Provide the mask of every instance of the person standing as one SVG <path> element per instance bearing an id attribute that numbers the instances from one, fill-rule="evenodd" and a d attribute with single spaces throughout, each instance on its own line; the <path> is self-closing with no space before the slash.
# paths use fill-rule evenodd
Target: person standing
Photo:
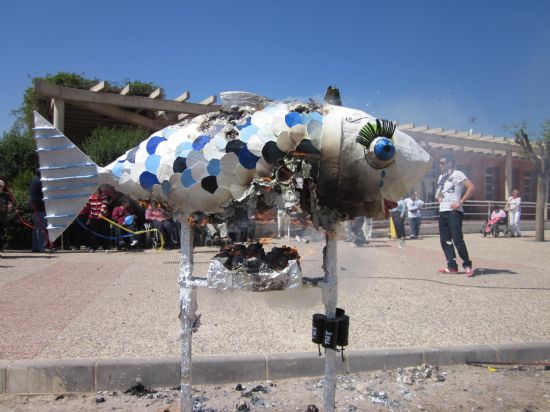
<path id="1" fill-rule="evenodd" d="M 509 222 L 511 229 L 512 233 L 512 237 L 520 237 L 521 235 L 520 227 L 519 226 L 521 214 L 521 198 L 517 189 L 512 190 L 512 196 L 509 197 L 507 203 L 507 208 L 509 212 Z"/>
<path id="2" fill-rule="evenodd" d="M 400 241 L 399 248 L 404 248 L 405 244 L 405 221 L 404 217 L 405 209 L 405 200 L 402 198 L 400 198 L 397 203 L 396 207 L 390 210 L 392 220 L 396 231 L 397 237 Z"/>
<path id="3" fill-rule="evenodd" d="M 89 252 L 95 252 L 99 245 L 101 245 L 104 251 L 109 250 L 109 239 L 108 235 L 109 231 L 109 223 L 101 217 L 108 215 L 109 198 L 105 195 L 102 186 L 97 191 L 90 196 L 87 205 L 89 213 L 87 222 L 86 222 L 89 229 L 89 246 L 87 250 Z"/>
<path id="4" fill-rule="evenodd" d="M 365 220 L 365 216 L 355 216 L 351 221 L 351 234 L 353 242 L 353 247 L 363 247 L 369 244 L 365 236 L 363 231 L 363 227 Z"/>
<path id="5" fill-rule="evenodd" d="M 11 194 L 8 189 L 6 185 L 5 181 L 0 179 L 0 250 L 3 250 L 3 239 L 5 231 L 6 224 L 8 220 L 8 212 L 12 207 L 14 203 Z"/>
<path id="6" fill-rule="evenodd" d="M 50 250 L 46 227 L 47 227 L 45 205 L 43 199 L 42 184 L 40 178 L 40 171 L 37 169 L 35 175 L 32 180 L 29 189 L 29 204 L 31 209 L 33 225 L 32 234 L 32 252 L 43 252 L 47 249 Z"/>
<path id="7" fill-rule="evenodd" d="M 372 237 L 373 223 L 373 219 L 374 218 L 370 217 L 369 218 L 365 217 L 363 226 L 362 228 L 365 239 L 368 243 L 370 241 Z"/>
<path id="8" fill-rule="evenodd" d="M 458 266 L 456 260 L 455 248 L 463 262 L 463 267 L 468 277 L 474 276 L 472 265 L 465 242 L 463 238 L 462 225 L 464 212 L 463 205 L 473 194 L 475 190 L 474 184 L 468 179 L 464 173 L 455 169 L 455 161 L 453 156 L 449 155 L 445 155 L 440 158 L 439 165 L 441 173 L 438 179 L 438 188 L 436 194 L 436 198 L 439 203 L 439 220 L 440 242 L 447 261 L 447 267 L 439 270 L 438 273 L 458 273 Z"/>
<path id="9" fill-rule="evenodd" d="M 405 205 L 407 212 L 407 216 L 409 220 L 410 224 L 411 239 L 417 239 L 419 236 L 419 230 L 421 222 L 421 209 L 425 203 L 423 201 L 418 199 L 417 192 L 413 192 L 405 201 Z"/>

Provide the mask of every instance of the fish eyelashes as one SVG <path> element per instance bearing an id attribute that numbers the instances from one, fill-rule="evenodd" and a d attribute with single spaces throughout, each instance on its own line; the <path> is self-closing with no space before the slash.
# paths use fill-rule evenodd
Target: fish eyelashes
<path id="1" fill-rule="evenodd" d="M 365 148 L 365 158 L 371 167 L 377 169 L 382 169 L 387 167 L 394 162 L 395 152 L 395 147 L 392 139 L 397 126 L 393 121 L 376 119 L 376 123 L 368 123 L 362 127 L 355 140 Z"/>
<path id="2" fill-rule="evenodd" d="M 396 127 L 396 125 L 393 121 L 376 119 L 376 123 L 368 123 L 362 127 L 356 139 L 357 142 L 362 145 L 368 150 L 369 150 L 371 143 L 378 137 L 384 137 L 392 140 Z"/>

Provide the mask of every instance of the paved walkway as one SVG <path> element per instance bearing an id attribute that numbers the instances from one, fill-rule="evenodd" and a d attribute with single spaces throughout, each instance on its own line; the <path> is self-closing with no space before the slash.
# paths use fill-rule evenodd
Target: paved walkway
<path id="1" fill-rule="evenodd" d="M 434 236 L 407 242 L 405 249 L 399 249 L 397 242 L 377 238 L 367 248 L 353 248 L 346 242 L 338 243 L 339 305 L 351 316 L 349 349 L 360 349 L 538 342 L 550 341 L 550 243 L 534 243 L 531 231 L 521 238 L 484 238 L 478 234 L 465 235 L 478 275 L 470 279 L 462 275 L 439 275 L 435 270 L 444 264 L 438 238 Z M 0 359 L 144 357 L 179 355 L 178 286 L 178 251 L 123 253 L 97 253 L 93 254 L 82 252 L 61 252 L 49 255 L 3 251 L 0 269 Z M 312 314 L 323 310 L 318 288 L 282 292 L 256 293 L 236 291 L 228 292 L 199 289 L 199 306 L 203 324 L 193 339 L 194 354 L 270 353 L 316 351 L 310 340 Z M 320 275 L 321 250 L 324 243 L 298 244 L 305 276 Z M 204 273 L 215 248 L 197 248 L 195 256 L 197 274 Z M 274 244 L 286 243 L 278 239 Z"/>

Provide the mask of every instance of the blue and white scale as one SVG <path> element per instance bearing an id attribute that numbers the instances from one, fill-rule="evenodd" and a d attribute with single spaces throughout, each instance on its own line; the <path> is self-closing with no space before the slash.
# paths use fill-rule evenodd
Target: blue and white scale
<path id="1" fill-rule="evenodd" d="M 253 178 L 271 176 L 274 164 L 306 141 L 314 148 L 320 149 L 323 114 L 317 112 L 303 113 L 292 112 L 288 104 L 272 104 L 245 117 L 241 123 L 229 128 L 223 118 L 215 119 L 205 131 L 202 125 L 213 115 L 209 114 L 197 117 L 184 126 L 170 126 L 154 134 L 135 148 L 130 150 L 107 167 L 117 179 L 114 184 L 139 197 L 146 197 L 160 187 L 163 192 L 154 194 L 166 197 L 172 207 L 181 210 L 201 210 L 209 212 L 221 211 L 220 207 L 230 199 L 241 200 Z M 228 129 L 232 132 L 231 138 L 226 137 Z"/>

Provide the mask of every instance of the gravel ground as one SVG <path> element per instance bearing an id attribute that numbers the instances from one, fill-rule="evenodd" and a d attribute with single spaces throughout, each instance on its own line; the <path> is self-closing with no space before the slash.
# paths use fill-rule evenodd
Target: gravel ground
<path id="1" fill-rule="evenodd" d="M 548 243 L 535 243 L 532 232 L 521 238 L 484 238 L 478 234 L 465 235 L 477 272 L 475 277 L 437 274 L 435 270 L 445 264 L 437 236 L 427 236 L 420 240 L 408 241 L 405 249 L 399 249 L 397 242 L 377 238 L 366 248 L 352 248 L 350 243 L 338 242 L 339 304 L 350 316 L 350 349 L 437 346 L 545 341 L 550 339 L 550 273 L 548 269 Z M 92 254 L 73 252 L 60 252 L 53 255 L 6 252 L 0 262 L 0 330 L 18 330 L 11 334 L 0 334 L 0 359 L 55 358 L 151 357 L 179 355 L 178 291 L 179 251 L 123 253 L 98 253 Z M 291 291 L 259 293 L 199 289 L 198 300 L 203 324 L 193 338 L 194 354 L 268 353 L 317 351 L 310 341 L 312 313 L 323 311 L 320 289 L 311 288 Z M 321 242 L 291 243 L 298 246 L 306 276 L 321 275 Z M 198 248 L 195 254 L 196 274 L 205 273 L 208 261 L 215 252 L 214 248 Z M 289 242 L 274 239 L 268 247 Z M 48 315 L 38 319 L 46 306 Z M 10 296 L 24 296 L 13 301 Z M 1 306 L 9 301 L 9 308 Z"/>
<path id="2" fill-rule="evenodd" d="M 348 412 L 359 411 L 510 411 L 541 411 L 550 409 L 550 371 L 535 366 L 457 366 L 437 368 L 423 365 L 416 368 L 412 368 L 348 375 L 338 377 L 336 397 L 336 410 Z M 306 411 L 311 412 L 322 410 L 322 379 L 307 378 L 267 382 L 244 382 L 240 384 L 211 386 L 203 385 L 194 387 L 194 411 L 212 412 L 217 411 Z M 152 391 L 142 389 L 133 395 L 116 392 L 101 392 L 94 394 L 50 395 L 0 395 L 0 411 L 114 411 L 178 411 L 178 391 L 173 389 Z"/>

